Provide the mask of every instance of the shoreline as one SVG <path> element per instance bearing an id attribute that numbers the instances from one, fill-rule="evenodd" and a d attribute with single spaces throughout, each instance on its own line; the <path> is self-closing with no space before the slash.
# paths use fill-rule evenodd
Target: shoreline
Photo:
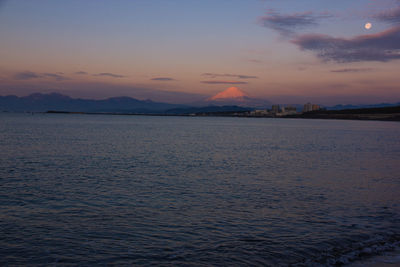
<path id="1" fill-rule="evenodd" d="M 345 120 L 368 121 L 389 121 L 396 122 L 400 121 L 400 113 L 374 114 L 341 114 L 337 113 L 329 114 L 301 114 L 280 116 L 266 115 L 262 116 L 258 115 L 252 115 L 237 113 L 224 113 L 190 114 L 178 114 L 156 113 L 129 113 L 107 112 L 86 112 L 64 111 L 55 111 L 36 111 L 32 112 L 28 111 L 19 112 L 11 111 L 0 111 L 0 113 L 18 113 L 39 114 L 63 114 L 98 115 L 107 115 L 134 116 L 149 116 L 172 117 L 221 117 L 244 118 L 256 118 L 260 119 L 265 118 L 274 119 L 310 119 L 333 120 Z"/>
<path id="2" fill-rule="evenodd" d="M 135 116 L 156 116 L 197 117 L 229 117 L 252 118 L 271 118 L 294 119 L 312 119 L 345 120 L 358 120 L 381 121 L 400 121 L 400 113 L 369 114 L 342 114 L 338 113 L 326 114 L 300 114 L 296 115 L 276 116 L 258 116 L 250 115 L 239 113 L 213 113 L 191 114 L 177 114 L 155 113 L 126 113 L 104 112 L 80 112 L 58 111 L 48 111 L 44 112 L 31 112 L 34 113 L 59 114 L 75 114 L 98 115 L 112 115 Z"/>

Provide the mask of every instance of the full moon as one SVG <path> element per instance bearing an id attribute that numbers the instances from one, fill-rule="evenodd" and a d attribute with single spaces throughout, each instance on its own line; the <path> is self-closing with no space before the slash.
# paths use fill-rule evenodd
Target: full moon
<path id="1" fill-rule="evenodd" d="M 368 22 L 369 23 L 366 23 L 364 27 L 365 27 L 365 29 L 369 30 L 372 26 L 372 24 Z"/>

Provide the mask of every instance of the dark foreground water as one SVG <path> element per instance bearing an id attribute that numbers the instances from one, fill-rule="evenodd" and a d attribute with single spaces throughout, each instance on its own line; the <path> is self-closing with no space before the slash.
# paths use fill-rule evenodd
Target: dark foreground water
<path id="1" fill-rule="evenodd" d="M 366 257 L 394 247 L 400 241 L 400 123 L 391 122 L 230 118 L 118 116 L 39 114 L 12 114 L 2 113 L 0 120 L 0 265 L 171 265 L 219 266 L 234 265 L 324 265 L 344 263 Z"/>

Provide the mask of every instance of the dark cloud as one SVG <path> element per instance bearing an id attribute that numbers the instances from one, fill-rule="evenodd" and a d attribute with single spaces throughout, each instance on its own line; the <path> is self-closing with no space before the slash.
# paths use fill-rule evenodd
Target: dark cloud
<path id="1" fill-rule="evenodd" d="M 39 74 L 34 72 L 28 71 L 23 71 L 25 72 L 20 72 L 14 75 L 14 78 L 18 80 L 25 80 L 41 78 L 52 78 L 58 81 L 68 80 L 68 78 L 63 76 L 58 73 L 45 73 Z"/>
<path id="2" fill-rule="evenodd" d="M 157 81 L 175 81 L 175 79 L 168 77 L 155 77 L 157 78 L 153 78 L 150 80 Z"/>
<path id="3" fill-rule="evenodd" d="M 15 74 L 14 77 L 17 80 L 26 80 L 39 78 L 42 76 L 38 74 L 30 71 L 23 71 L 25 72 L 20 72 Z"/>
<path id="4" fill-rule="evenodd" d="M 368 72 L 374 70 L 371 68 L 343 68 L 345 69 L 341 69 L 331 70 L 331 72 L 338 73 L 351 73 L 364 72 Z"/>
<path id="5" fill-rule="evenodd" d="M 74 74 L 81 75 L 88 75 L 88 73 L 84 71 L 77 71 L 79 72 L 75 72 Z"/>
<path id="6" fill-rule="evenodd" d="M 94 76 L 103 76 L 115 78 L 121 78 L 125 77 L 125 76 L 117 74 L 109 73 L 97 73 L 99 74 L 94 74 Z"/>
<path id="7" fill-rule="evenodd" d="M 264 16 L 259 19 L 261 25 L 265 27 L 270 28 L 278 32 L 283 35 L 291 35 L 297 30 L 308 27 L 318 25 L 318 21 L 323 18 L 327 18 L 331 16 L 327 14 L 321 15 L 316 15 L 311 12 L 299 13 L 288 15 L 281 15 L 274 11 L 270 11 Z"/>
<path id="8" fill-rule="evenodd" d="M 70 78 L 68 78 L 56 73 L 43 73 L 42 75 L 43 77 L 47 77 L 55 79 L 57 81 L 69 80 L 68 79 Z"/>
<path id="9" fill-rule="evenodd" d="M 376 18 L 384 22 L 396 24 L 399 24 L 400 22 L 400 5 L 399 7 L 391 9 L 387 11 L 381 13 L 376 16 Z"/>
<path id="10" fill-rule="evenodd" d="M 296 44 L 300 49 L 312 51 L 320 58 L 325 61 L 348 62 L 375 61 L 385 62 L 397 59 L 400 59 L 400 26 L 396 26 L 385 31 L 374 34 L 364 35 L 358 36 L 350 39 L 340 38 L 336 38 L 326 35 L 312 34 L 299 36 L 292 40 L 292 43 Z"/>
<path id="11" fill-rule="evenodd" d="M 247 82 L 237 81 L 216 81 L 212 80 L 214 81 L 201 81 L 201 83 L 210 84 L 247 84 Z"/>
<path id="12" fill-rule="evenodd" d="M 224 74 L 208 73 L 203 73 L 202 76 L 207 76 L 212 78 L 221 77 L 232 77 L 240 79 L 256 79 L 259 77 L 255 76 L 244 75 L 236 74 Z"/>

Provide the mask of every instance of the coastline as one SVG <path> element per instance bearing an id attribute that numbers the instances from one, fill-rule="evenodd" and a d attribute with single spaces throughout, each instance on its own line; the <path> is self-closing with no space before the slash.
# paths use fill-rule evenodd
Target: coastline
<path id="1" fill-rule="evenodd" d="M 391 121 L 400 121 L 400 113 L 395 113 L 373 114 L 362 114 L 364 113 L 358 114 L 347 114 L 333 113 L 331 114 L 306 114 L 298 115 L 298 118 L 313 119 L 333 119 L 354 120 L 372 120 Z"/>
<path id="2" fill-rule="evenodd" d="M 128 113 L 106 112 L 83 112 L 61 111 L 55 111 L 42 112 L 37 113 L 58 114 L 76 114 L 99 115 L 121 115 L 128 116 L 126 115 L 137 116 L 173 116 L 196 117 L 230 117 L 253 118 L 271 118 L 294 119 L 313 119 L 346 120 L 361 120 L 384 121 L 400 121 L 400 113 L 369 114 L 343 114 L 339 113 L 321 114 L 316 113 L 304 114 L 289 115 L 283 116 L 256 116 L 238 112 L 232 113 L 210 113 L 188 114 L 178 114 L 156 113 Z"/>

